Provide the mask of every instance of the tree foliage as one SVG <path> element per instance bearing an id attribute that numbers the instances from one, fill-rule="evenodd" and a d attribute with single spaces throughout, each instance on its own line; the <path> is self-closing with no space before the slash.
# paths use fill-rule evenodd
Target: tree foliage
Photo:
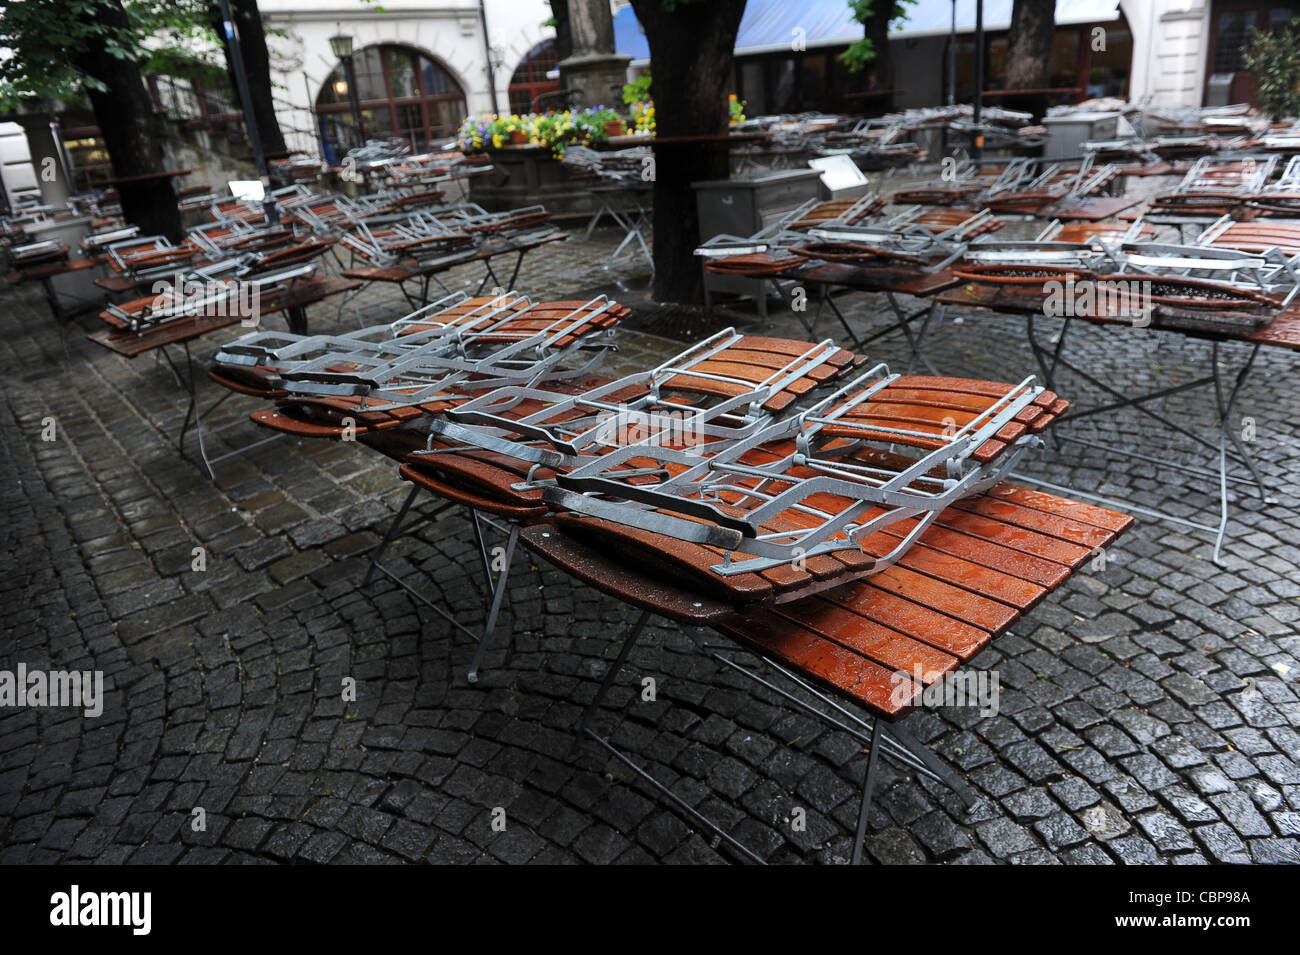
<path id="1" fill-rule="evenodd" d="M 1244 65 L 1256 75 L 1259 105 L 1275 120 L 1300 116 L 1300 18 L 1296 18 L 1284 27 L 1270 32 L 1253 31 L 1251 41 L 1243 50 Z"/>
<path id="2" fill-rule="evenodd" d="M 847 0 L 854 19 L 866 27 L 877 15 L 875 11 L 879 8 L 887 17 L 887 26 L 892 27 L 896 21 L 905 16 L 907 7 L 913 4 L 916 0 Z M 861 72 L 878 56 L 875 44 L 871 38 L 865 36 L 849 46 L 838 58 L 853 72 Z"/>
<path id="3" fill-rule="evenodd" d="M 220 48 L 206 18 L 206 2 L 198 0 L 121 0 L 128 22 L 122 26 L 106 15 L 112 5 L 108 0 L 25 0 L 0 7 L 0 47 L 8 47 L 11 56 L 0 61 L 0 111 L 12 111 L 31 98 L 71 99 L 85 92 L 105 90 L 104 82 L 83 72 L 77 65 L 86 51 L 101 48 L 116 59 L 137 63 L 143 72 L 210 79 L 221 74 Z"/>

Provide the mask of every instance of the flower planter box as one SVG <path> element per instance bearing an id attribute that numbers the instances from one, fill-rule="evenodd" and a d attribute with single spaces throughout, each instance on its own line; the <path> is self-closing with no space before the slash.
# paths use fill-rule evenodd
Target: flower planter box
<path id="1" fill-rule="evenodd" d="M 495 175 L 470 178 L 470 200 L 479 204 L 489 211 L 503 211 L 541 202 L 558 219 L 575 219 L 588 217 L 596 211 L 597 205 L 587 188 L 577 188 L 567 169 L 553 156 L 549 147 L 533 146 L 513 146 L 487 151 L 496 171 Z"/>

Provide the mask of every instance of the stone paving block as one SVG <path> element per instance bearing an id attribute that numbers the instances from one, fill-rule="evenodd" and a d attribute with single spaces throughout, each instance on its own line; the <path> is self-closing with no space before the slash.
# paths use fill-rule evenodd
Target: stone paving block
<path id="1" fill-rule="evenodd" d="M 118 360 L 71 333 L 66 354 L 34 288 L 3 290 L 12 332 L 0 341 L 1 360 L 36 377 L 0 377 L 0 537 L 0 610 L 7 639 L 0 662 L 102 668 L 112 691 L 98 721 L 0 711 L 0 861 L 188 863 L 712 863 L 732 861 L 604 755 L 575 745 L 573 728 L 631 614 L 552 569 L 520 560 L 482 686 L 465 684 L 468 644 L 386 579 L 358 586 L 368 557 L 405 493 L 391 463 L 344 444 L 285 442 L 221 462 L 216 482 L 177 456 L 155 426 L 183 418 L 185 398 L 147 361 Z M 1286 495 L 1266 513 L 1239 507 L 1220 568 L 1203 536 L 1144 520 L 1116 544 L 1105 571 L 1085 571 L 1035 608 L 969 665 L 999 669 L 1003 708 L 991 720 L 965 710 L 914 713 L 907 725 L 954 765 L 983 798 L 971 814 L 942 786 L 886 763 L 871 820 L 867 854 L 878 862 L 1131 864 L 1296 863 L 1300 832 L 1300 707 L 1292 677 L 1300 665 L 1300 508 Z M 632 663 L 661 679 L 661 701 L 642 705 L 629 675 L 601 716 L 635 757 L 664 771 L 672 787 L 774 862 L 847 862 L 864 759 L 857 740 L 748 687 L 698 652 L 678 626 L 656 622 Z M 1098 488 L 1203 521 L 1216 521 L 1216 488 L 1155 478 L 1145 465 L 1065 447 L 1025 459 L 1026 473 L 1083 490 Z M 470 625 L 482 620 L 481 587 L 464 576 L 476 548 L 470 522 L 451 515 L 394 547 L 392 562 Z M 931 354 L 945 372 L 1004 381 L 1009 366 L 1034 371 L 1020 322 L 986 317 L 932 329 Z M 1078 332 L 1079 354 L 1117 384 L 1144 384 L 1179 360 L 1208 357 L 1206 343 L 1151 334 L 1120 350 L 1103 329 Z M 526 261 L 519 285 L 537 297 L 570 297 L 600 281 L 589 266 L 612 250 L 612 229 Z M 1266 350 L 1239 402 L 1243 414 L 1300 412 L 1300 398 L 1273 385 L 1294 375 L 1293 363 Z M 610 367 L 616 373 L 665 358 L 681 346 L 667 337 L 630 332 Z M 1113 441 L 1115 423 L 1155 445 L 1158 431 L 1138 415 L 1075 423 L 1080 437 Z M 1266 474 L 1290 473 L 1300 439 L 1283 433 L 1256 447 Z M 757 334 L 790 334 L 788 316 L 734 312 L 718 319 Z M 1213 411 L 1179 393 L 1166 399 L 1170 415 L 1213 433 Z M 868 329 L 884 304 L 877 295 L 839 299 L 852 328 Z M 872 342 L 872 356 L 906 367 L 907 344 L 898 335 Z M 51 447 L 32 439 L 51 410 L 67 425 Z M 245 423 L 250 399 L 224 405 L 212 425 Z M 194 804 L 208 809 L 208 833 L 184 825 Z M 232 328 L 201 340 L 204 354 L 239 333 Z M 331 328 L 333 309 L 312 309 L 312 327 Z M 207 571 L 191 570 L 193 546 L 206 547 Z M 343 678 L 358 680 L 358 700 L 341 700 Z M 506 809 L 507 830 L 492 832 L 494 807 Z M 789 828 L 795 806 L 805 811 L 805 831 Z M 607 275 L 628 279 L 633 267 L 618 264 Z M 381 308 L 368 292 L 358 306 Z"/>

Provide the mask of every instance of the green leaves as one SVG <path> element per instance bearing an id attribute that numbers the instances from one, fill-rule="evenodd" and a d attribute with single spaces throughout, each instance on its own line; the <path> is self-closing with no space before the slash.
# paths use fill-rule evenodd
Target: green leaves
<path id="1" fill-rule="evenodd" d="M 103 91 L 104 83 L 82 73 L 74 64 L 85 51 L 100 48 L 118 60 L 149 63 L 170 52 L 174 60 L 180 56 L 169 39 L 203 37 L 207 31 L 206 0 L 50 0 L 25 0 L 0 6 L 0 46 L 8 47 L 13 55 L 0 61 L 0 111 L 15 110 L 30 98 L 73 98 L 87 90 Z M 164 49 L 151 51 L 144 45 L 148 37 L 162 38 Z M 119 25 L 124 11 L 125 26 Z"/>
<path id="2" fill-rule="evenodd" d="M 624 85 L 622 89 L 623 102 L 628 105 L 649 101 L 651 97 L 651 74 L 649 68 L 630 83 Z"/>
<path id="3" fill-rule="evenodd" d="M 1284 27 L 1272 32 L 1252 31 L 1251 41 L 1242 51 L 1245 65 L 1256 75 L 1259 105 L 1275 120 L 1300 115 L 1300 18 L 1296 18 Z"/>
<path id="4" fill-rule="evenodd" d="M 905 7 L 913 5 L 917 0 L 848 0 L 848 5 L 852 13 L 854 20 L 865 25 L 874 16 L 877 3 L 883 4 L 888 8 L 886 12 L 891 26 L 906 14 Z"/>
<path id="5" fill-rule="evenodd" d="M 888 17 L 889 27 L 906 14 L 905 8 L 915 3 L 915 0 L 848 0 L 848 4 L 855 20 L 865 26 L 877 15 L 875 10 L 879 9 Z M 861 72 L 876 58 L 877 54 L 874 43 L 866 36 L 849 46 L 838 58 L 852 72 Z"/>
<path id="6" fill-rule="evenodd" d="M 851 72 L 858 72 L 866 68 L 869 63 L 875 59 L 876 54 L 873 42 L 865 37 L 856 41 L 852 44 L 839 55 L 839 59 L 845 64 Z"/>

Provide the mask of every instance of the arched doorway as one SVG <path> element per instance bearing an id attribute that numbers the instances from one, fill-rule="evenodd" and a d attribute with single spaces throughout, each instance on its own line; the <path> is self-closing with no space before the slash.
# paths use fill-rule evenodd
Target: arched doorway
<path id="1" fill-rule="evenodd" d="M 464 90 L 443 66 L 417 49 L 396 44 L 382 44 L 356 50 L 353 57 L 359 103 L 367 138 L 378 139 L 397 137 L 407 139 L 415 153 L 454 137 L 467 112 Z M 360 143 L 352 116 L 345 70 L 339 63 L 326 80 L 316 100 L 316 110 L 327 161 L 337 163 L 348 150 Z"/>
<path id="2" fill-rule="evenodd" d="M 512 113 L 523 114 L 533 112 L 533 104 L 538 96 L 560 90 L 559 79 L 548 79 L 547 74 L 558 67 L 558 54 L 554 39 L 547 39 L 533 47 L 519 64 L 511 78 L 508 88 L 509 107 Z"/>

